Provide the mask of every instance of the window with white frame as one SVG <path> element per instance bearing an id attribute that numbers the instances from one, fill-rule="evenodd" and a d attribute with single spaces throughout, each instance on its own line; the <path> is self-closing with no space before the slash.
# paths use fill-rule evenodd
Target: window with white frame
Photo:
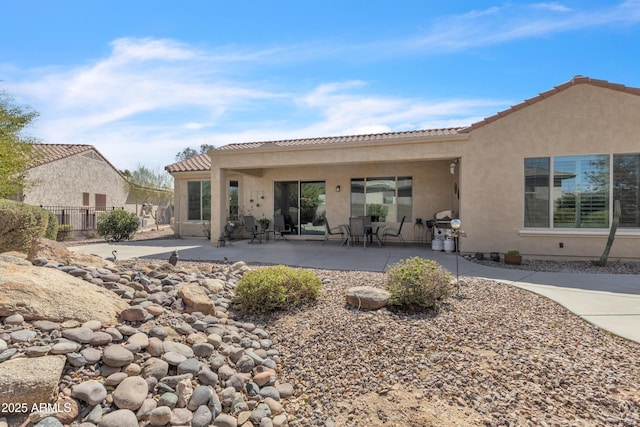
<path id="1" fill-rule="evenodd" d="M 211 183 L 208 179 L 207 181 L 189 181 L 187 185 L 188 213 L 187 218 L 188 220 L 209 221 L 211 218 Z"/>
<path id="2" fill-rule="evenodd" d="M 621 205 L 620 227 L 640 227 L 640 154 L 602 154 L 598 155 L 587 155 L 528 158 L 524 160 L 525 183 L 524 200 L 524 227 L 559 228 L 608 228 L 610 224 L 613 200 L 619 200 Z"/>

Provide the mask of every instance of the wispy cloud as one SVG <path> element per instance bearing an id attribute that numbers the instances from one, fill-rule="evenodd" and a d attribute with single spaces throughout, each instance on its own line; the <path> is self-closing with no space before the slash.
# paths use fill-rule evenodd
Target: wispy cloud
<path id="1" fill-rule="evenodd" d="M 640 0 L 630 0 L 610 7 L 599 9 L 573 9 L 558 2 L 533 3 L 529 4 L 511 3 L 482 10 L 475 10 L 464 14 L 452 16 L 434 22 L 424 34 L 418 37 L 395 42 L 398 48 L 405 50 L 428 50 L 432 53 L 441 53 L 445 51 L 460 50 L 497 44 L 520 39 L 546 37 L 557 33 L 609 26 L 613 28 L 620 25 L 640 24 Z"/>

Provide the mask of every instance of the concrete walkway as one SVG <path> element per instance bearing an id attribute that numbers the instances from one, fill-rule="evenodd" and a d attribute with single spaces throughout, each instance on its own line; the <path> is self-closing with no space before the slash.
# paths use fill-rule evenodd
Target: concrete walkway
<path id="1" fill-rule="evenodd" d="M 496 268 L 471 262 L 452 253 L 436 252 L 425 246 L 409 245 L 405 247 L 394 245 L 363 247 L 341 247 L 337 241 L 331 241 L 324 245 L 318 241 L 272 241 L 259 244 L 248 244 L 248 240 L 236 241 L 219 248 L 202 239 L 167 239 L 113 243 L 103 243 L 70 247 L 69 250 L 94 254 L 104 257 L 110 256 L 113 250 L 117 251 L 119 259 L 142 258 L 167 260 L 174 248 L 179 251 L 180 261 L 197 261 L 223 262 L 226 257 L 230 262 L 241 261 L 260 264 L 282 264 L 301 267 L 343 270 L 354 270 L 383 272 L 390 266 L 403 259 L 416 256 L 433 259 L 454 274 L 491 279 L 522 288 L 550 298 L 586 320 L 612 333 L 640 343 L 640 276 L 634 275 L 586 274 L 537 272 L 523 270 Z"/>

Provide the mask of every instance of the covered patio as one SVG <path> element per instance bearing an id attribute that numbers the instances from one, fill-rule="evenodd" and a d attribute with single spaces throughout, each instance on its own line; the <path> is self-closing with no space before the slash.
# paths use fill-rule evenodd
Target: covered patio
<path id="1" fill-rule="evenodd" d="M 447 210 L 458 215 L 460 208 L 461 151 L 468 136 L 454 128 L 434 131 L 419 131 L 388 134 L 265 142 L 249 144 L 231 144 L 209 151 L 211 162 L 211 238 L 213 245 L 225 233 L 228 222 L 241 221 L 244 216 L 251 216 L 257 220 L 272 220 L 275 215 L 283 215 L 289 219 L 293 232 L 286 236 L 293 240 L 324 240 L 327 223 L 331 228 L 348 224 L 351 217 L 371 216 L 375 227 L 398 229 L 404 217 L 405 222 L 401 235 L 405 242 L 423 243 L 427 241 L 426 221 L 432 218 L 435 213 Z"/>

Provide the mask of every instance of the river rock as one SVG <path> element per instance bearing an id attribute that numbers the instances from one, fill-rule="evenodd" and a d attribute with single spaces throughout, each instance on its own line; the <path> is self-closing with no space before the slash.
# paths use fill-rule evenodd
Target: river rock
<path id="1" fill-rule="evenodd" d="M 76 385 L 72 389 L 72 396 L 77 399 L 87 403 L 92 406 L 101 403 L 105 399 L 107 395 L 107 391 L 103 385 L 99 382 L 92 380 L 82 382 Z"/>
<path id="2" fill-rule="evenodd" d="M 124 379 L 117 387 L 113 393 L 113 400 L 117 407 L 121 409 L 138 410 L 147 397 L 148 391 L 148 383 L 141 377 L 137 376 L 133 376 Z"/>

